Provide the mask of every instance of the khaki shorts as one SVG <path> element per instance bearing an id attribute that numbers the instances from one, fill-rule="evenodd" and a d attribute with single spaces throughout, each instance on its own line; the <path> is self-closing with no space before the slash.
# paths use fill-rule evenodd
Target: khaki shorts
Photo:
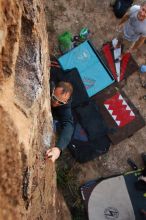
<path id="1" fill-rule="evenodd" d="M 127 41 L 129 40 L 125 39 L 123 31 L 119 32 L 115 32 L 117 33 L 116 39 L 117 38 L 119 42 L 119 45 L 123 45 L 123 53 L 127 50 L 131 48 L 135 43 L 136 42 L 131 41 Z"/>

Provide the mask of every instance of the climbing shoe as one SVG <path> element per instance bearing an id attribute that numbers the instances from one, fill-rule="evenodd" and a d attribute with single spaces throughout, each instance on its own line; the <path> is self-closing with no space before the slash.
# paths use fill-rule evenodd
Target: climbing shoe
<path id="1" fill-rule="evenodd" d="M 145 168 L 146 166 L 146 152 L 143 152 L 141 155 Z"/>
<path id="2" fill-rule="evenodd" d="M 132 169 L 133 170 L 137 170 L 138 168 L 134 161 L 131 159 L 129 158 L 128 157 L 127 162 L 130 166 Z"/>

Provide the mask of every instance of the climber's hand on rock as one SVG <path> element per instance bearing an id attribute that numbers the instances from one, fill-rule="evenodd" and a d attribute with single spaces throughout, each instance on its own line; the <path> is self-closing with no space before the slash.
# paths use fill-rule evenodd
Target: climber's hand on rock
<path id="1" fill-rule="evenodd" d="M 46 155 L 46 157 L 52 160 L 52 162 L 54 162 L 59 158 L 61 151 L 58 147 L 54 147 L 52 148 L 47 150 Z"/>

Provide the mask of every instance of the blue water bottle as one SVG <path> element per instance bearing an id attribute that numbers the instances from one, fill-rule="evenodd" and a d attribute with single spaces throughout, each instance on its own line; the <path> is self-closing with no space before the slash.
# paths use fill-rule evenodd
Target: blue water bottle
<path id="1" fill-rule="evenodd" d="M 141 65 L 140 68 L 140 73 L 146 73 L 146 65 Z"/>

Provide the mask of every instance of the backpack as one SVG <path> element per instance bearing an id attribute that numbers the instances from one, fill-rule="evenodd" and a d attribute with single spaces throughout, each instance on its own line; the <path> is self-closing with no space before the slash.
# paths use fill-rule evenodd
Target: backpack
<path id="1" fill-rule="evenodd" d="M 131 7 L 132 4 L 134 0 L 116 0 L 113 6 L 113 9 L 114 13 L 117 18 L 122 18 L 127 11 L 129 7 Z"/>
<path id="2" fill-rule="evenodd" d="M 106 140 L 104 136 L 105 142 L 105 147 L 103 146 L 97 146 L 96 143 L 91 142 L 87 141 L 86 142 L 78 140 L 72 140 L 68 147 L 73 157 L 80 163 L 84 163 L 92 160 L 99 156 L 104 154 L 109 150 L 110 146 L 110 142 L 107 137 Z"/>

